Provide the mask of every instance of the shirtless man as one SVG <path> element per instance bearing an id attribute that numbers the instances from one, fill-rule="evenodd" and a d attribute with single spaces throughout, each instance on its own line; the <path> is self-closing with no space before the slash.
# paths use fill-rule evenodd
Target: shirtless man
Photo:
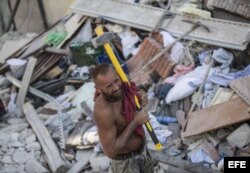
<path id="1" fill-rule="evenodd" d="M 112 172 L 117 173 L 153 173 L 153 162 L 148 152 L 144 143 L 145 141 L 144 136 L 139 136 L 135 131 L 136 127 L 144 123 L 149 120 L 148 115 L 144 110 L 135 113 L 134 119 L 127 125 L 123 115 L 121 114 L 122 110 L 122 102 L 124 98 L 124 91 L 122 83 L 120 79 L 114 69 L 114 68 L 106 64 L 101 64 L 94 68 L 91 74 L 93 80 L 97 91 L 100 95 L 96 98 L 94 108 L 94 119 L 98 129 L 99 138 L 105 154 L 112 159 L 111 166 Z M 142 109 L 147 103 L 145 91 L 142 97 Z"/>

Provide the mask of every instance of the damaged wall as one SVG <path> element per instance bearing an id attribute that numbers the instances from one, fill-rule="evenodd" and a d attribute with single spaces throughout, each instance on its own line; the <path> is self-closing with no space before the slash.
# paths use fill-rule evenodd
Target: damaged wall
<path id="1" fill-rule="evenodd" d="M 43 21 L 42 20 L 39 9 L 37 1 L 33 0 L 22 0 L 19 5 L 15 18 L 15 21 L 17 26 L 17 30 L 21 32 L 35 32 L 39 33 L 43 31 L 44 31 Z M 61 0 L 59 4 L 58 1 L 48 0 L 42 0 L 43 3 L 45 11 L 48 24 L 50 26 L 62 17 L 67 11 L 71 3 L 75 1 L 76 0 Z M 12 8 L 14 7 L 16 0 L 10 0 Z"/>

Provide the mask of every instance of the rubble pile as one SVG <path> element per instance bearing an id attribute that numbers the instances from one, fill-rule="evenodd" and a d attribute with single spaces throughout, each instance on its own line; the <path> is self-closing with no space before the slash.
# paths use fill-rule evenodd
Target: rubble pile
<path id="1" fill-rule="evenodd" d="M 49 29 L 38 35 L 28 34 L 20 38 L 16 37 L 16 33 L 10 33 L 0 39 L 0 147 L 0 173 L 66 172 L 70 173 L 85 172 L 109 172 L 110 159 L 104 155 L 100 145 L 96 126 L 93 120 L 93 112 L 95 87 L 90 77 L 90 71 L 96 65 L 102 63 L 111 63 L 108 56 L 101 45 L 95 49 L 91 41 L 96 35 L 94 29 L 101 24 L 105 32 L 113 32 L 119 39 L 112 42 L 115 53 L 124 71 L 132 82 L 147 90 L 148 102 L 147 109 L 150 115 L 150 121 L 160 142 L 163 146 L 163 151 L 156 151 L 153 141 L 147 133 L 147 144 L 153 157 L 158 163 L 155 167 L 155 172 L 223 172 L 224 157 L 241 156 L 250 156 L 250 92 L 250 51 L 249 40 L 241 40 L 244 50 L 235 49 L 219 46 L 224 40 L 219 43 L 210 44 L 190 39 L 175 37 L 165 30 L 159 30 L 152 32 L 124 24 L 122 20 L 115 22 L 78 13 L 70 13 Z M 190 7 L 185 6 L 181 8 L 176 4 L 172 6 L 174 12 L 185 13 L 190 12 Z M 162 7 L 167 5 L 167 1 L 147 2 L 142 3 Z M 210 14 L 196 10 L 191 10 L 210 18 Z M 214 28 L 209 27 L 209 37 L 214 37 Z M 60 41 L 56 39 L 61 32 Z M 198 18 L 202 22 L 208 19 Z M 189 22 L 193 22 L 190 16 Z"/>

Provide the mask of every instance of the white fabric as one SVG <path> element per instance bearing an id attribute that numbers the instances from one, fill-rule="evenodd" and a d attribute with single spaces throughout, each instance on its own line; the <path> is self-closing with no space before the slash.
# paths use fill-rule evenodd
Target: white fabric
<path id="1" fill-rule="evenodd" d="M 205 74 L 208 68 L 207 64 L 196 68 L 192 71 L 181 77 L 176 83 L 173 88 L 170 89 L 165 100 L 167 104 L 168 104 L 175 101 L 180 100 L 190 95 L 195 92 L 195 91 L 201 84 L 204 79 L 205 81 Z"/>

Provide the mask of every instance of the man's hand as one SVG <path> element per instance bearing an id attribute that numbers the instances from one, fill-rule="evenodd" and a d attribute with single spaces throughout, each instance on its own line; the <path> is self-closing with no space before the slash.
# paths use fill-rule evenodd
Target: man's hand
<path id="1" fill-rule="evenodd" d="M 144 90 L 140 90 L 139 93 L 140 97 L 141 96 L 142 101 L 141 102 L 141 106 L 140 104 L 141 108 L 145 108 L 148 102 L 147 94 Z"/>
<path id="2" fill-rule="evenodd" d="M 149 121 L 149 117 L 147 111 L 144 109 L 140 110 L 142 111 L 136 112 L 136 114 L 134 118 L 135 123 L 138 125 L 144 124 L 145 122 Z"/>

